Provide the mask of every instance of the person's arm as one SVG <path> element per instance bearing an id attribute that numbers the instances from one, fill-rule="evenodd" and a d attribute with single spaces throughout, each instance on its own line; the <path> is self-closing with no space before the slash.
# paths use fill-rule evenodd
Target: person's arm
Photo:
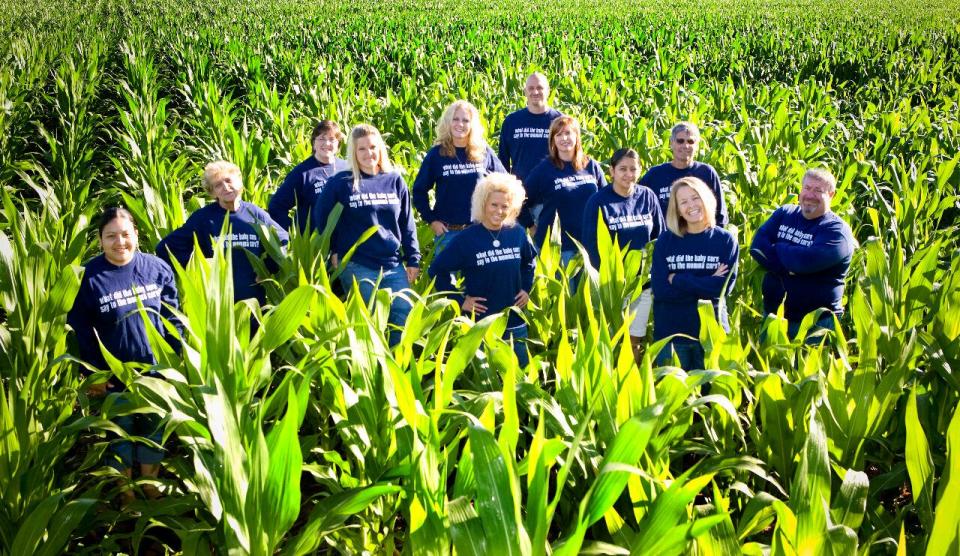
<path id="1" fill-rule="evenodd" d="M 337 202 L 337 191 L 341 182 L 337 180 L 331 180 L 321 191 L 320 195 L 316 199 L 312 211 L 311 216 L 313 227 L 318 233 L 322 234 L 326 227 L 329 216 Z"/>
<path id="2" fill-rule="evenodd" d="M 295 172 L 291 171 L 285 178 L 283 182 L 272 196 L 268 204 L 267 212 L 276 223 L 285 229 L 289 229 L 292 224 L 290 212 L 296 204 L 296 187 L 294 183 Z"/>
<path id="3" fill-rule="evenodd" d="M 507 118 L 505 119 L 500 134 L 500 138 L 498 146 L 498 158 L 506 172 L 511 172 L 510 144 L 510 131 Z"/>
<path id="4" fill-rule="evenodd" d="M 584 209 L 581 233 L 582 243 L 588 253 L 592 265 L 598 269 L 600 265 L 600 255 L 597 241 L 598 233 L 598 218 L 602 218 L 600 212 L 600 208 L 595 195 L 589 199 Z"/>
<path id="5" fill-rule="evenodd" d="M 464 300 L 464 295 L 456 290 L 453 278 L 453 273 L 462 271 L 463 263 L 461 254 L 462 250 L 458 244 L 459 236 L 444 249 L 440 251 L 432 261 L 428 270 L 429 276 L 435 280 L 435 291 L 446 293 L 447 297 L 456 301 L 458 305 L 462 305 Z"/>
<path id="6" fill-rule="evenodd" d="M 173 311 L 179 310 L 179 297 L 174 278 L 172 272 L 166 271 L 161 273 L 160 280 L 161 292 L 160 297 L 161 305 L 160 314 L 170 322 L 176 328 L 176 335 L 172 334 L 165 330 L 159 331 L 164 335 L 167 342 L 178 354 L 181 353 L 181 343 L 184 331 L 183 324 Z"/>
<path id="7" fill-rule="evenodd" d="M 436 184 L 436 177 L 433 172 L 433 153 L 437 151 L 431 149 L 424 158 L 414 181 L 412 189 L 412 199 L 413 205 L 424 221 L 428 223 L 433 223 L 436 219 L 434 212 L 430 205 L 429 196 L 429 191 L 433 189 Z"/>
<path id="8" fill-rule="evenodd" d="M 670 238 L 662 236 L 654 246 L 651 268 L 651 286 L 653 291 L 654 299 L 662 301 L 689 301 L 693 299 L 683 291 L 672 284 L 669 278 L 671 272 L 668 266 L 666 258 L 671 254 L 669 248 Z"/>
<path id="9" fill-rule="evenodd" d="M 176 260 L 182 266 L 186 266 L 193 252 L 195 235 L 205 257 L 212 256 L 212 249 L 209 236 L 204 237 L 203 233 L 197 233 L 194 216 L 192 214 L 182 226 L 174 230 L 160 241 L 156 247 L 156 254 L 172 268 L 172 259 Z"/>
<path id="10" fill-rule="evenodd" d="M 711 166 L 711 179 L 709 185 L 715 196 L 717 201 L 716 212 L 715 216 L 716 220 L 716 225 L 725 229 L 729 222 L 729 218 L 722 187 L 719 177 L 716 171 Z"/>
<path id="11" fill-rule="evenodd" d="M 87 280 L 83 280 L 67 317 L 67 322 L 76 334 L 80 359 L 97 366 L 99 360 L 101 359 L 98 340 L 94 330 L 94 315 L 98 314 L 99 308 L 92 300 L 93 294 L 89 289 Z"/>
<path id="12" fill-rule="evenodd" d="M 735 239 L 731 239 L 726 250 L 720 261 L 718 269 L 711 275 L 699 275 L 688 272 L 680 272 L 675 274 L 672 279 L 672 284 L 676 288 L 700 299 L 711 299 L 721 297 L 724 292 L 724 285 L 727 284 L 727 292 L 732 288 L 736 278 L 737 268 L 737 260 L 739 249 Z"/>
<path id="13" fill-rule="evenodd" d="M 786 270 L 781 263 L 776 251 L 777 235 L 783 214 L 782 208 L 778 208 L 767 221 L 758 228 L 754 235 L 749 252 L 759 265 L 769 272 L 779 275 L 787 274 Z"/>
<path id="14" fill-rule="evenodd" d="M 527 234 L 523 234 L 523 241 L 521 249 L 521 286 L 523 290 L 529 294 L 533 288 L 536 266 L 537 249 Z"/>
<path id="15" fill-rule="evenodd" d="M 652 218 L 652 226 L 650 234 L 650 240 L 652 241 L 658 238 L 666 227 L 664 216 L 655 194 L 648 188 L 644 186 L 639 186 L 644 188 L 649 193 L 648 198 L 649 198 L 650 210 Z"/>
<path id="16" fill-rule="evenodd" d="M 488 174 L 496 172 L 506 173 L 507 171 L 504 165 L 490 147 L 487 147 L 487 156 L 486 173 Z"/>
<path id="17" fill-rule="evenodd" d="M 411 268 L 419 268 L 421 255 L 420 254 L 414 217 L 411 208 L 410 200 L 407 186 L 402 177 L 398 175 L 397 180 L 398 195 L 400 203 L 400 209 L 398 217 L 398 225 L 401 237 L 400 238 L 403 258 L 409 274 Z"/>
<path id="18" fill-rule="evenodd" d="M 526 178 L 523 184 L 525 190 L 526 198 L 521 207 L 517 220 L 524 228 L 529 228 L 538 223 L 533 220 L 531 211 L 531 207 L 535 206 L 542 203 L 539 185 L 540 179 L 542 172 L 533 170 Z"/>
<path id="19" fill-rule="evenodd" d="M 592 166 L 592 171 L 597 181 L 597 186 L 598 190 L 606 186 L 607 184 L 603 170 L 599 163 L 592 159 L 589 160 Z"/>
<path id="20" fill-rule="evenodd" d="M 851 256 L 853 250 L 853 246 L 844 232 L 842 223 L 838 219 L 827 224 L 820 226 L 810 247 L 783 241 L 777 243 L 775 249 L 781 263 L 788 272 L 794 274 L 806 274 L 818 272 L 836 265 Z"/>

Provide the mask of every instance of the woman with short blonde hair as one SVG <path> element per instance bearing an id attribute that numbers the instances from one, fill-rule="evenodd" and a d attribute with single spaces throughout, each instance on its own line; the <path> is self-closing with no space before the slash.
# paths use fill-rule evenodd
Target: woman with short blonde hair
<path id="1" fill-rule="evenodd" d="M 483 178 L 477 185 L 472 197 L 472 214 L 475 222 L 450 242 L 433 260 L 428 273 L 435 279 L 436 291 L 447 292 L 461 304 L 463 312 L 484 316 L 517 307 L 510 315 L 505 336 L 513 339 L 515 352 L 522 368 L 529 360 L 524 340 L 527 336 L 527 327 L 518 311 L 528 302 L 534 276 L 536 251 L 524 229 L 514 223 L 523 200 L 523 189 L 518 179 L 507 173 L 493 173 Z M 454 274 L 463 274 L 463 294 L 456 293 Z"/>
<path id="2" fill-rule="evenodd" d="M 491 173 L 505 171 L 498 158 L 486 142 L 484 130 L 476 107 L 466 100 L 461 99 L 454 102 L 446 108 L 437 125 L 437 137 L 434 145 L 425 156 L 413 184 L 412 194 L 414 206 L 424 220 L 429 223 L 435 237 L 434 249 L 437 253 L 460 232 L 470 224 L 470 208 L 471 196 L 477 183 L 482 177 Z M 435 201 L 431 206 L 430 193 L 435 187 Z"/>
<path id="3" fill-rule="evenodd" d="M 716 199 L 706 183 L 696 177 L 688 176 L 677 180 L 672 184 L 669 199 L 666 220 L 667 228 L 677 236 L 684 236 L 689 223 L 678 213 L 680 209 L 676 201 L 677 193 L 682 187 L 688 187 L 696 191 L 707 212 L 704 216 L 707 228 L 716 226 Z"/>

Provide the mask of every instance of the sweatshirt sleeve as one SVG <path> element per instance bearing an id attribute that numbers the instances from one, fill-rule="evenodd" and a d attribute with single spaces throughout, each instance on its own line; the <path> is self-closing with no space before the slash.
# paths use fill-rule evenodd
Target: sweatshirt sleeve
<path id="1" fill-rule="evenodd" d="M 535 170 L 526 176 L 526 179 L 523 184 L 526 194 L 526 198 L 521 208 L 521 212 L 518 216 L 518 222 L 527 229 L 536 224 L 531 213 L 531 207 L 535 206 L 542 203 L 541 196 L 539 189 L 540 176 L 541 172 Z"/>
<path id="2" fill-rule="evenodd" d="M 313 228 L 321 235 L 324 231 L 330 214 L 337 202 L 337 196 L 341 181 L 338 179 L 327 183 L 315 201 L 311 216 Z M 332 239 L 330 244 L 333 245 Z"/>
<path id="3" fill-rule="evenodd" d="M 729 222 L 729 218 L 726 205 L 721 182 L 716 171 L 711 166 L 711 182 L 709 185 L 715 195 L 717 202 L 715 218 L 716 220 L 716 225 L 722 228 L 725 228 Z"/>
<path id="4" fill-rule="evenodd" d="M 600 257 L 597 240 L 598 232 L 599 204 L 596 199 L 596 194 L 587 201 L 584 211 L 581 233 L 582 242 L 589 255 L 591 263 L 595 268 L 599 268 L 600 262 Z"/>
<path id="5" fill-rule="evenodd" d="M 782 208 L 778 208 L 756 231 L 749 252 L 759 265 L 769 272 L 779 275 L 787 274 L 786 270 L 781 263 L 775 247 L 776 243 L 776 235 L 782 220 L 783 213 Z"/>
<path id="6" fill-rule="evenodd" d="M 461 271 L 463 266 L 461 249 L 457 244 L 457 238 L 453 238 L 455 239 L 444 249 L 440 251 L 432 261 L 428 270 L 428 275 L 435 280 L 435 291 L 444 293 L 450 298 L 455 300 L 461 305 L 464 299 L 463 294 L 457 291 L 453 280 L 453 273 Z"/>
<path id="7" fill-rule="evenodd" d="M 776 252 L 784 268 L 792 274 L 808 274 L 818 272 L 836 265 L 851 256 L 853 247 L 843 230 L 843 223 L 837 219 L 819 228 L 813 242 L 809 247 L 786 242 L 778 242 L 775 246 Z"/>
<path id="8" fill-rule="evenodd" d="M 523 245 L 521 249 L 521 288 L 529 294 L 532 290 L 536 267 L 537 250 L 528 235 L 523 231 Z"/>
<path id="9" fill-rule="evenodd" d="M 94 331 L 94 322 L 90 319 L 98 309 L 90 303 L 92 295 L 88 286 L 88 281 L 84 278 L 78 291 L 72 307 L 67 316 L 67 322 L 76 333 L 80 359 L 98 367 L 103 365 L 97 337 Z"/>
<path id="10" fill-rule="evenodd" d="M 291 171 L 285 178 L 282 184 L 274 193 L 269 201 L 267 210 L 273 220 L 279 225 L 285 229 L 289 229 L 292 223 L 290 216 L 290 212 L 296 204 L 296 197 L 294 179 L 295 172 Z"/>
<path id="11" fill-rule="evenodd" d="M 487 158 L 486 173 L 488 174 L 497 172 L 506 173 L 507 171 L 504 165 L 495 153 L 488 146 L 487 151 Z"/>
<path id="12" fill-rule="evenodd" d="M 405 182 L 401 176 L 397 176 L 398 195 L 400 200 L 400 210 L 398 218 L 398 224 L 401 237 L 401 245 L 403 258 L 407 267 L 419 267 L 421 255 L 420 255 L 415 221 L 410 201 L 409 191 Z"/>
<path id="13" fill-rule="evenodd" d="M 430 205 L 428 192 L 433 189 L 436 183 L 436 178 L 433 174 L 433 154 L 435 150 L 431 149 L 426 155 L 423 160 L 413 184 L 412 191 L 413 204 L 417 211 L 425 222 L 430 223 L 436 220 L 434 212 Z"/>
<path id="14" fill-rule="evenodd" d="M 181 266 L 185 266 L 193 253 L 195 234 L 198 243 L 205 257 L 212 257 L 212 248 L 210 244 L 210 237 L 198 232 L 194 214 L 182 226 L 174 230 L 160 241 L 156 248 L 156 255 L 172 267 L 172 259 L 176 259 Z"/>
<path id="15" fill-rule="evenodd" d="M 673 286 L 699 299 L 710 299 L 722 297 L 726 291 L 730 291 L 735 283 L 738 270 L 737 261 L 739 250 L 737 243 L 734 239 L 730 243 L 721 263 L 727 265 L 729 271 L 723 276 L 706 275 L 698 275 L 687 272 L 680 272 L 675 275 L 672 282 Z M 726 283 L 727 289 L 723 289 Z"/>
<path id="16" fill-rule="evenodd" d="M 168 268 L 161 275 L 161 315 L 169 321 L 176 329 L 176 337 L 165 330 L 164 334 L 168 343 L 178 354 L 181 353 L 181 338 L 183 337 L 184 329 L 183 324 L 176 315 L 174 311 L 179 309 L 179 297 L 173 274 Z"/>
<path id="17" fill-rule="evenodd" d="M 650 241 L 654 240 L 658 238 L 666 227 L 664 216 L 657 198 L 649 188 L 645 188 L 648 193 L 652 220 L 652 226 L 650 234 Z"/>
<path id="18" fill-rule="evenodd" d="M 501 128 L 498 149 L 498 158 L 506 172 L 510 172 L 511 166 L 509 143 L 509 138 L 510 134 L 508 122 L 509 120 L 505 119 Z"/>
<path id="19" fill-rule="evenodd" d="M 655 299 L 663 301 L 683 301 L 691 299 L 684 291 L 670 283 L 668 279 L 670 272 L 666 261 L 669 249 L 669 241 L 668 237 L 661 237 L 654 246 L 651 273 L 651 285 Z"/>

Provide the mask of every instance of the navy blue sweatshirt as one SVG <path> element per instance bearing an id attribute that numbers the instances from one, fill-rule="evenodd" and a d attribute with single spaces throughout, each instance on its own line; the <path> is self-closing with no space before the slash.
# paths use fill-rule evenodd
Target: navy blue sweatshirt
<path id="1" fill-rule="evenodd" d="M 727 311 L 720 308 L 720 299 L 733 288 L 736 278 L 739 247 L 733 235 L 720 227 L 712 227 L 700 233 L 677 236 L 666 228 L 657 240 L 653 250 L 652 278 L 654 325 L 654 339 L 658 340 L 677 333 L 683 333 L 695 338 L 699 338 L 700 324 L 697 306 L 700 299 L 709 300 L 713 303 L 718 321 L 725 330 L 729 330 Z M 729 270 L 725 276 L 711 276 L 720 264 L 726 264 Z M 671 284 L 667 278 L 671 273 L 676 273 Z M 725 291 L 724 283 L 729 283 Z M 689 341 L 684 338 L 677 341 Z"/>
<path id="2" fill-rule="evenodd" d="M 692 176 L 701 179 L 713 192 L 717 200 L 717 204 L 715 217 L 717 226 L 725 227 L 729 221 L 727 210 L 719 177 L 714 168 L 708 164 L 695 161 L 690 166 L 684 169 L 678 169 L 668 162 L 650 168 L 641 179 L 639 183 L 652 189 L 659 199 L 662 213 L 666 215 L 669 202 L 670 190 L 674 181 L 683 177 Z"/>
<path id="3" fill-rule="evenodd" d="M 474 224 L 459 234 L 434 259 L 429 269 L 430 276 L 434 278 L 437 291 L 454 292 L 455 288 L 451 280 L 452 273 L 459 272 L 463 275 L 464 291 L 466 295 L 486 298 L 481 303 L 487 307 L 487 312 L 481 315 L 496 313 L 514 305 L 516 295 L 522 290 L 529 293 L 533 285 L 536 251 L 524 229 L 518 225 L 505 226 L 498 232 L 492 232 L 480 224 Z M 512 327 L 522 324 L 522 320 L 517 314 L 511 314 L 507 326 Z M 464 296 L 458 295 L 456 299 L 462 303 Z M 499 241 L 499 246 L 494 246 L 494 240 Z"/>
<path id="4" fill-rule="evenodd" d="M 235 300 L 256 298 L 261 304 L 265 302 L 265 293 L 262 287 L 257 284 L 257 276 L 244 251 L 248 251 L 259 258 L 263 251 L 255 225 L 261 223 L 274 228 L 284 246 L 289 239 L 287 232 L 272 219 L 263 209 L 249 202 L 241 201 L 241 207 L 235 212 L 229 212 L 229 228 L 227 234 L 227 243 L 231 251 L 234 293 Z M 219 240 L 222 227 L 228 212 L 215 201 L 195 211 L 180 228 L 176 229 L 159 242 L 156 249 L 158 256 L 169 263 L 171 255 L 182 265 L 186 265 L 193 253 L 195 236 L 205 258 L 213 257 L 213 245 Z"/>
<path id="5" fill-rule="evenodd" d="M 563 114 L 551 107 L 541 114 L 533 114 L 526 107 L 510 114 L 505 118 L 501 129 L 498 152 L 498 156 L 505 169 L 513 174 L 523 181 L 534 167 L 548 156 L 548 147 L 549 129 L 552 122 Z"/>
<path id="6" fill-rule="evenodd" d="M 583 243 L 590 255 L 591 262 L 595 267 L 599 267 L 600 259 L 597 242 L 597 216 L 599 211 L 612 238 L 616 237 L 621 248 L 629 243 L 630 249 L 640 250 L 650 241 L 657 238 L 665 226 L 664 219 L 655 194 L 648 188 L 636 185 L 631 196 L 625 198 L 615 191 L 613 184 L 601 189 L 588 200 L 584 213 L 582 232 Z"/>
<path id="7" fill-rule="evenodd" d="M 179 338 L 170 337 L 162 323 L 161 315 L 180 327 L 167 306 L 178 309 L 178 296 L 173 274 L 168 265 L 155 256 L 137 252 L 129 263 L 123 266 L 114 266 L 102 254 L 87 262 L 81 284 L 67 320 L 77 335 L 80 358 L 101 370 L 108 368 L 97 339 L 101 341 L 111 355 L 124 362 L 156 363 L 147 337 L 145 324 L 137 308 L 138 295 L 146 310 L 149 320 L 176 350 L 179 346 Z"/>
<path id="8" fill-rule="evenodd" d="M 555 215 L 559 215 L 560 223 L 563 234 L 561 248 L 565 251 L 577 249 L 572 239 L 582 242 L 581 231 L 586 203 L 606 182 L 602 169 L 596 161 L 589 159 L 584 169 L 575 172 L 571 163 L 565 162 L 562 168 L 557 168 L 549 158 L 544 160 L 530 173 L 525 184 L 527 199 L 518 221 L 525 226 L 533 225 L 528 208 L 540 204 L 544 207 L 540 214 L 534 239 L 535 245 L 542 246 L 548 227 L 553 226 Z"/>
<path id="9" fill-rule="evenodd" d="M 413 204 L 425 222 L 441 221 L 447 224 L 460 225 L 470 224 L 471 198 L 476 185 L 480 178 L 492 172 L 505 172 L 504 168 L 491 149 L 487 147 L 484 157 L 480 162 L 468 161 L 466 148 L 455 148 L 455 156 L 449 157 L 441 155 L 440 145 L 432 147 L 427 153 L 413 184 L 412 192 Z M 434 205 L 431 209 L 428 192 L 437 186 Z"/>
<path id="10" fill-rule="evenodd" d="M 312 155 L 292 169 L 270 199 L 267 210 L 272 219 L 284 229 L 291 230 L 292 223 L 289 213 L 292 208 L 296 207 L 296 220 L 301 232 L 308 228 L 308 213 L 312 208 L 318 195 L 330 177 L 339 172 L 348 169 L 347 161 L 338 158 L 331 164 L 322 164 Z"/>
<path id="11" fill-rule="evenodd" d="M 408 188 L 401 175 L 395 172 L 383 172 L 374 176 L 362 173 L 358 190 L 354 191 L 354 173 L 348 171 L 339 173 L 330 179 L 318 198 L 313 211 L 314 227 L 319 230 L 325 229 L 329 213 L 338 202 L 344 207 L 334 230 L 331 240 L 331 249 L 342 261 L 344 256 L 370 226 L 378 226 L 377 232 L 357 248 L 351 260 L 370 269 L 391 269 L 403 262 L 406 267 L 419 267 L 420 254 Z"/>
<path id="12" fill-rule="evenodd" d="M 787 205 L 778 209 L 756 232 L 749 252 L 767 272 L 763 282 L 764 312 L 775 313 L 785 297 L 785 315 L 788 320 L 798 323 L 808 313 L 820 308 L 825 308 L 839 315 L 843 313 L 842 298 L 846 276 L 856 244 L 850 227 L 833 212 L 828 212 L 818 218 L 807 220 L 798 205 Z"/>

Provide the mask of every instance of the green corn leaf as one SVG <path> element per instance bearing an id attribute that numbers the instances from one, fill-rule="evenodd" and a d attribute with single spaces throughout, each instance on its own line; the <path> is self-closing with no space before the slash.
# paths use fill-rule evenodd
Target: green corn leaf
<path id="1" fill-rule="evenodd" d="M 460 497 L 447 503 L 447 511 L 450 522 L 450 531 L 457 553 L 466 556 L 484 556 L 490 553 L 488 549 L 486 532 L 479 516 L 472 503 L 466 497 Z"/>
<path id="2" fill-rule="evenodd" d="M 287 410 L 282 420 L 273 427 L 266 439 L 269 458 L 269 463 L 260 510 L 270 543 L 270 553 L 278 545 L 283 536 L 292 526 L 300 511 L 300 482 L 301 468 L 303 463 L 298 434 L 300 411 L 298 407 L 298 399 L 295 389 L 291 386 L 288 391 L 288 401 Z"/>
<path id="3" fill-rule="evenodd" d="M 517 500 L 511 478 L 512 472 L 491 433 L 485 429 L 478 426 L 471 426 L 469 431 L 477 488 L 475 503 L 477 513 L 480 517 L 490 553 L 513 555 L 521 555 L 521 539 L 525 534 L 518 516 Z"/>
<path id="4" fill-rule="evenodd" d="M 945 469 L 938 488 L 936 507 L 934 513 L 934 522 L 926 548 L 926 555 L 953 554 L 960 552 L 960 513 L 955 511 L 955 507 L 960 497 L 960 407 L 956 407 L 947 431 L 947 456 Z"/>
<path id="5" fill-rule="evenodd" d="M 905 417 L 906 433 L 905 458 L 915 505 L 922 524 L 927 531 L 931 531 L 934 523 L 933 506 L 933 461 L 924 431 L 918 419 L 916 387 L 911 392 L 908 400 Z"/>

